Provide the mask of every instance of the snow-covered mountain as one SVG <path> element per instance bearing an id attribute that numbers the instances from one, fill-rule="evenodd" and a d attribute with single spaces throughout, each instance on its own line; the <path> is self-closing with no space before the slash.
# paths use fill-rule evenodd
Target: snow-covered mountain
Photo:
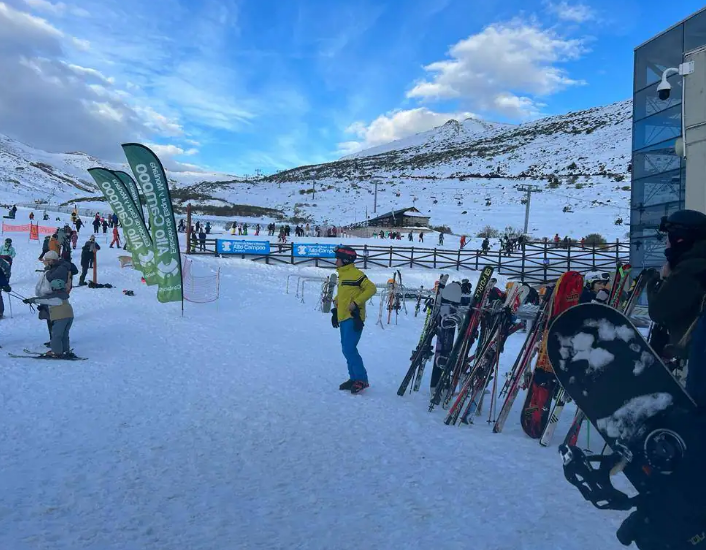
<path id="1" fill-rule="evenodd" d="M 432 146 L 445 147 L 451 147 L 483 137 L 489 137 L 514 127 L 515 125 L 490 122 L 475 118 L 469 118 L 461 122 L 454 119 L 449 120 L 442 126 L 398 140 L 384 144 L 344 157 L 342 160 L 346 160 L 370 156 L 417 147 L 423 148 Z"/>
<path id="2" fill-rule="evenodd" d="M 97 188 L 86 169 L 97 166 L 130 171 L 126 162 L 122 164 L 103 161 L 82 152 L 52 153 L 37 149 L 0 134 L 0 204 L 33 202 L 39 200 L 55 205 L 72 200 L 92 197 L 99 193 Z M 232 180 L 234 176 L 225 174 L 200 172 L 182 172 L 166 171 L 172 187 L 185 187 L 204 180 Z"/>
<path id="3" fill-rule="evenodd" d="M 430 217 L 433 226 L 445 226 L 458 234 L 474 235 L 487 224 L 501 230 L 506 227 L 523 228 L 526 195 L 517 187 L 532 184 L 542 192 L 532 194 L 529 232 L 539 237 L 559 234 L 577 237 L 596 231 L 610 238 L 624 238 L 627 228 L 614 222 L 621 218 L 628 223 L 630 194 L 629 179 L 632 103 L 627 101 L 516 125 L 495 123 L 474 119 L 451 121 L 429 131 L 352 155 L 334 162 L 291 169 L 261 179 L 245 181 L 221 174 L 170 172 L 174 201 L 181 207 L 188 202 L 210 213 L 236 218 L 245 216 L 348 225 L 387 211 L 414 206 Z M 6 203 L 42 199 L 54 204 L 98 195 L 85 169 L 97 165 L 126 169 L 80 153 L 53 154 L 40 151 L 0 136 L 0 201 Z"/>

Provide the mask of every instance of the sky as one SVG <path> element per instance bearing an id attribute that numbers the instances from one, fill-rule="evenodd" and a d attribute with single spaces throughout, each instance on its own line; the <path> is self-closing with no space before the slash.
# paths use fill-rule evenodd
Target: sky
<path id="1" fill-rule="evenodd" d="M 639 44 L 703 7 L 703 0 L 660 1 L 650 0 L 248 0 L 0 0 L 0 133 L 49 152 L 83 151 L 105 160 L 121 161 L 120 143 L 137 141 L 151 146 L 169 169 L 217 171 L 237 175 L 267 174 L 297 166 L 320 163 L 439 126 L 450 119 L 478 118 L 515 123 L 628 99 L 632 90 L 633 50 Z"/>

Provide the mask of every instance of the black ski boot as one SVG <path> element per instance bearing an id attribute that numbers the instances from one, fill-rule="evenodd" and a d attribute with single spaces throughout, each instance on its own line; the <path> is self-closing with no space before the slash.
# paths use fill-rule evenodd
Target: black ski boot
<path id="1" fill-rule="evenodd" d="M 346 391 L 351 390 L 352 387 L 354 383 L 354 381 L 350 379 L 345 382 L 344 382 L 339 386 L 339 390 Z"/>
<path id="2" fill-rule="evenodd" d="M 350 390 L 352 394 L 357 394 L 364 390 L 365 388 L 369 387 L 369 383 L 364 381 L 354 381 L 351 386 Z"/>

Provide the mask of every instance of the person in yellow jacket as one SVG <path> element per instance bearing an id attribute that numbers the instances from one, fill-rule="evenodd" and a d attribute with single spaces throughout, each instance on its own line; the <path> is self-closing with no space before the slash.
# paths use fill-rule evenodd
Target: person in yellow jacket
<path id="1" fill-rule="evenodd" d="M 369 386 L 368 377 L 362 358 L 356 349 L 361 337 L 365 319 L 365 303 L 376 293 L 377 289 L 364 273 L 354 265 L 357 255 L 353 248 L 345 246 L 338 246 L 335 250 L 336 264 L 338 279 L 337 293 L 332 310 L 332 327 L 340 329 L 342 351 L 347 363 L 350 378 L 339 386 L 339 390 L 348 390 L 355 395 Z"/>

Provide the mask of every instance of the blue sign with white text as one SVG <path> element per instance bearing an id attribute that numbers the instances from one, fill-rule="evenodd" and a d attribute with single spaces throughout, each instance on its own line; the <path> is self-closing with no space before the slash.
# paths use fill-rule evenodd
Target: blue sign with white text
<path id="1" fill-rule="evenodd" d="M 333 244 L 315 244 L 293 243 L 293 255 L 296 257 L 321 258 L 334 258 L 335 256 L 334 250 L 339 245 Z"/>
<path id="2" fill-rule="evenodd" d="M 225 240 L 217 239 L 217 254 L 238 254 L 265 255 L 270 254 L 270 241 L 231 240 Z"/>

